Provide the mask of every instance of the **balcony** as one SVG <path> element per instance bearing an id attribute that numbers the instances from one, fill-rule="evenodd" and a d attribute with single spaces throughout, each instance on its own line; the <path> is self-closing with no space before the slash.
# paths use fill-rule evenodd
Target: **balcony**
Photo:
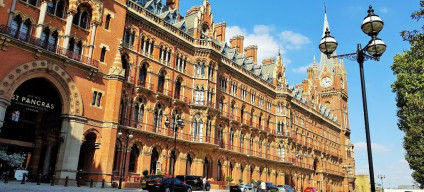
<path id="1" fill-rule="evenodd" d="M 157 96 L 160 97 L 167 99 L 172 99 L 172 91 L 173 90 L 165 89 L 162 87 L 157 87 Z"/>
<path id="2" fill-rule="evenodd" d="M 81 63 L 97 69 L 99 66 L 99 61 L 74 52 L 66 49 L 66 48 L 59 47 L 55 44 L 51 44 L 47 43 L 36 37 L 26 33 L 20 33 L 5 25 L 0 25 L 0 33 L 6 35 L 19 41 L 24 42 L 29 44 L 43 49 L 46 50 L 51 53 L 69 58 L 78 63 Z"/>
<path id="3" fill-rule="evenodd" d="M 190 99 L 189 99 L 186 97 L 179 94 L 175 94 L 173 98 L 174 98 L 174 103 L 177 104 L 189 104 L 191 102 Z"/>
<path id="4" fill-rule="evenodd" d="M 138 87 L 137 91 L 139 92 L 148 93 L 152 93 L 154 89 L 154 85 L 150 83 L 148 83 L 143 80 L 138 80 L 137 83 L 137 89 Z"/>

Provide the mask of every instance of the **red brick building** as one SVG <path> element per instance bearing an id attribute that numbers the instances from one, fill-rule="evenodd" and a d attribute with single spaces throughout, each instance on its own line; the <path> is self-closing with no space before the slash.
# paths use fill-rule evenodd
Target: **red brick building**
<path id="1" fill-rule="evenodd" d="M 210 1 L 189 9 L 184 15 L 180 13 L 178 0 L 99 1 L 93 0 L 0 0 L 0 128 L 0 149 L 10 153 L 25 153 L 27 158 L 24 167 L 32 176 L 40 174 L 45 178 L 55 178 L 58 183 L 63 183 L 67 176 L 73 184 L 80 176 L 83 182 L 93 180 L 119 181 L 120 173 L 124 172 L 124 187 L 137 186 L 143 171 L 147 170 L 150 174 L 161 173 L 171 175 L 175 166 L 175 175 L 188 174 L 207 176 L 215 189 L 226 185 L 225 178 L 230 177 L 237 183 L 241 178 L 246 184 L 253 180 L 269 181 L 275 184 L 289 184 L 298 190 L 312 186 L 324 191 L 354 191 L 354 173 L 355 165 L 348 121 L 347 91 L 346 72 L 342 62 L 321 55 L 320 65 L 314 60 L 313 67 L 309 68 L 307 78 L 297 85 L 289 85 L 285 78 L 285 67 L 280 56 L 257 62 L 257 45 L 243 45 L 243 36 L 232 37 L 228 45 L 225 41 L 225 23 L 214 23 Z M 180 117 L 186 126 L 178 128 L 176 151 L 174 152 L 174 130 Z M 329 26 L 325 15 L 324 28 Z"/>

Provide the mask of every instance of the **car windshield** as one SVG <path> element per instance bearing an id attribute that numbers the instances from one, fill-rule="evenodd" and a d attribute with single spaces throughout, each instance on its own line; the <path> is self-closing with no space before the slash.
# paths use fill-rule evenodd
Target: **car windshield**
<path id="1" fill-rule="evenodd" d="M 167 178 L 163 180 L 160 182 L 170 184 L 173 178 Z M 175 179 L 174 183 L 177 184 L 182 184 L 182 181 L 176 178 Z"/>

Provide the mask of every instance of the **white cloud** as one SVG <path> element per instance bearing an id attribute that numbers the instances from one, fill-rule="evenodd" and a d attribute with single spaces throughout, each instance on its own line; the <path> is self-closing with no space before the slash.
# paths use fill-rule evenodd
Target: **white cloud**
<path id="1" fill-rule="evenodd" d="M 283 43 L 288 50 L 299 50 L 303 45 L 311 43 L 311 42 L 308 37 L 302 35 L 298 33 L 292 32 L 294 31 L 284 31 L 280 33 L 280 37 Z"/>
<path id="2" fill-rule="evenodd" d="M 300 66 L 302 67 L 292 69 L 293 72 L 300 73 L 306 73 L 308 68 L 312 66 L 313 65 L 311 62 L 311 64 L 304 66 Z"/>
<path id="3" fill-rule="evenodd" d="M 390 149 L 387 147 L 381 144 L 376 143 L 372 143 L 371 146 L 373 151 L 376 152 L 383 153 L 390 152 Z M 367 144 L 364 142 L 359 142 L 354 144 L 355 148 L 355 151 L 366 151 L 367 149 Z"/>
<path id="4" fill-rule="evenodd" d="M 226 41 L 229 45 L 229 40 L 233 37 L 237 35 L 244 35 L 244 47 L 251 45 L 258 45 L 258 64 L 264 59 L 277 56 L 279 50 L 283 57 L 284 64 L 287 64 L 291 62 L 289 59 L 284 58 L 284 54 L 285 54 L 287 50 L 298 50 L 304 45 L 311 42 L 308 38 L 300 34 L 296 33 L 292 31 L 285 31 L 277 32 L 273 26 L 259 25 L 255 25 L 253 28 L 253 32 L 248 32 L 245 28 L 241 28 L 238 26 L 227 26 L 226 31 Z"/>
<path id="5" fill-rule="evenodd" d="M 384 8 L 386 7 L 379 9 L 379 12 L 384 13 L 388 13 L 389 12 L 388 8 Z"/>

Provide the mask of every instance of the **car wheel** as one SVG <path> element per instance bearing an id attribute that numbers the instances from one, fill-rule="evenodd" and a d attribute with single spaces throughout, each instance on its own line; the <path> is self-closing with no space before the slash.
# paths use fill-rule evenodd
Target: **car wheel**
<path id="1" fill-rule="evenodd" d="M 165 188 L 165 192 L 170 192 L 170 189 L 169 188 Z"/>
<path id="2" fill-rule="evenodd" d="M 210 186 L 206 186 L 206 191 L 210 191 Z"/>
<path id="3" fill-rule="evenodd" d="M 247 192 L 247 189 L 244 189 L 243 192 Z"/>
<path id="4" fill-rule="evenodd" d="M 191 192 L 191 188 L 188 188 L 186 192 Z"/>

